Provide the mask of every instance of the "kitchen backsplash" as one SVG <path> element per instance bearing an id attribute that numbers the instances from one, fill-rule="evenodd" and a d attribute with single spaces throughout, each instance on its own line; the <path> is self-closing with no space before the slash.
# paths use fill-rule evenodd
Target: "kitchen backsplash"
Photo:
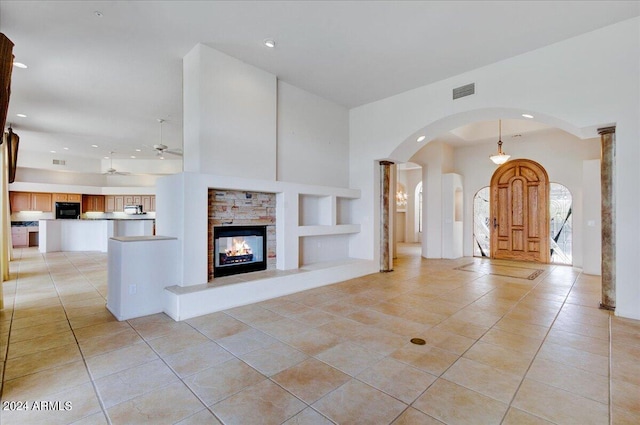
<path id="1" fill-rule="evenodd" d="M 11 224 L 11 226 L 18 226 L 33 227 L 37 227 L 39 226 L 39 222 L 37 221 L 12 221 Z"/>
<path id="2" fill-rule="evenodd" d="M 43 219 L 54 219 L 56 215 L 52 212 L 45 213 L 45 212 L 41 213 L 27 212 L 15 212 L 11 214 L 11 222 L 18 221 L 35 221 Z"/>

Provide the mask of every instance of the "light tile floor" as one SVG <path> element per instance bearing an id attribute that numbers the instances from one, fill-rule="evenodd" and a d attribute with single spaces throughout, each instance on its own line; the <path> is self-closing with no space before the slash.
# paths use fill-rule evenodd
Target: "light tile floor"
<path id="1" fill-rule="evenodd" d="M 600 295 L 600 279 L 568 267 L 517 264 L 546 271 L 533 281 L 454 269 L 479 259 L 421 260 L 414 246 L 403 244 L 394 272 L 373 275 L 177 323 L 161 314 L 118 323 L 105 308 L 107 255 L 96 253 L 58 253 L 43 255 L 33 248 L 18 250 L 11 266 L 13 280 L 4 283 L 6 308 L 0 311 L 0 371 L 3 375 L 1 424 L 11 424 L 312 424 L 640 424 L 640 322 L 616 318 L 597 308 Z M 426 346 L 409 343 L 413 337 L 426 339 Z"/>

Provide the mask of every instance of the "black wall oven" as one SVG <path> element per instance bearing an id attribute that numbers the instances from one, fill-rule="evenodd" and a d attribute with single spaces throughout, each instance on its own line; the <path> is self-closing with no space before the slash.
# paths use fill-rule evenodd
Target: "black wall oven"
<path id="1" fill-rule="evenodd" d="M 79 219 L 81 212 L 80 203 L 66 202 L 55 202 L 55 219 Z"/>

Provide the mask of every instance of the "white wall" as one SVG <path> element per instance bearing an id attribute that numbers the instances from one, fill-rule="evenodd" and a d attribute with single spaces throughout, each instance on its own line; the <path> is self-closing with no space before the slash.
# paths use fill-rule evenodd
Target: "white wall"
<path id="1" fill-rule="evenodd" d="M 462 201 L 457 199 L 457 193 L 463 194 L 463 179 L 461 175 L 453 173 L 447 173 L 442 175 L 442 198 L 441 202 L 442 210 L 442 258 L 453 259 L 459 258 L 463 256 L 463 221 L 460 215 L 456 213 L 457 203 Z"/>
<path id="2" fill-rule="evenodd" d="M 417 211 L 416 204 L 418 200 L 416 194 L 416 187 L 422 180 L 422 168 L 417 168 L 415 169 L 410 169 L 405 171 L 407 192 L 408 198 L 406 212 L 406 224 L 405 228 L 406 234 L 406 241 L 410 243 L 420 242 L 420 237 L 418 233 L 418 229 L 416 217 Z"/>
<path id="3" fill-rule="evenodd" d="M 276 76 L 203 45 L 197 45 L 184 57 L 184 171 L 229 176 L 341 187 L 348 187 L 349 115 L 346 108 L 286 83 L 277 81 Z"/>
<path id="4" fill-rule="evenodd" d="M 363 217 L 363 231 L 352 238 L 351 255 L 358 253 L 364 258 L 376 259 L 379 234 L 376 228 L 379 217 L 376 202 L 379 192 L 375 161 L 385 158 L 405 163 L 417 150 L 415 138 L 422 133 L 430 140 L 450 130 L 473 121 L 519 118 L 522 113 L 531 113 L 539 121 L 582 137 L 596 137 L 598 127 L 615 124 L 617 145 L 616 178 L 617 266 L 617 315 L 640 319 L 640 283 L 636 278 L 636 266 L 640 261 L 640 252 L 637 248 L 640 232 L 640 218 L 637 213 L 640 208 L 640 167 L 636 166 L 640 158 L 640 134 L 638 118 L 640 114 L 640 18 L 635 18 L 558 43 L 388 98 L 350 110 L 350 187 L 362 188 L 362 199 L 354 205 L 353 214 Z M 454 101 L 450 98 L 452 88 L 475 81 L 477 94 Z"/>
<path id="5" fill-rule="evenodd" d="M 423 195 L 423 225 L 422 248 L 423 256 L 427 258 L 442 258 L 443 218 L 442 213 L 442 174 L 452 171 L 453 155 L 453 149 L 443 143 L 435 141 L 426 145 L 411 158 L 411 162 L 418 164 L 422 167 Z"/>
<path id="6" fill-rule="evenodd" d="M 348 258 L 348 235 L 332 235 L 328 236 L 317 236 L 301 237 L 299 241 L 299 265 L 303 266 L 321 262 L 344 260 Z"/>
<path id="7" fill-rule="evenodd" d="M 9 184 L 9 191 L 64 193 L 107 195 L 133 194 L 150 195 L 155 194 L 155 181 L 160 176 L 143 176 L 139 179 L 130 179 L 131 176 L 105 176 L 96 174 L 51 172 L 47 170 L 25 169 L 17 169 L 16 182 Z M 24 179 L 17 177 L 22 176 L 21 172 L 27 172 L 29 177 Z M 128 184 L 116 184 L 123 181 Z"/>
<path id="8" fill-rule="evenodd" d="M 66 172 L 32 168 L 18 168 L 16 171 L 16 181 L 10 185 L 10 190 L 22 190 L 15 187 L 24 186 L 30 186 L 32 191 L 52 191 L 47 188 L 51 186 L 65 186 L 69 188 L 59 192 L 98 194 L 102 193 L 102 188 L 113 187 L 133 188 L 142 187 L 146 188 L 153 187 L 160 175 L 146 174 L 108 175 L 92 173 L 88 173 Z M 138 193 L 142 194 L 148 192 L 125 192 L 128 193 Z"/>
<path id="9" fill-rule="evenodd" d="M 583 192 L 582 207 L 583 218 L 582 223 L 575 223 L 573 228 L 580 227 L 583 234 L 583 271 L 588 274 L 601 275 L 601 205 L 600 176 L 600 159 L 588 160 L 583 162 L 583 184 L 585 189 Z M 581 224 L 581 226 L 576 226 L 576 224 Z"/>
<path id="10" fill-rule="evenodd" d="M 168 155 L 163 161 L 158 158 L 150 159 L 132 159 L 128 158 L 98 159 L 74 156 L 66 153 L 59 153 L 55 154 L 31 151 L 21 148 L 18 155 L 18 174 L 16 178 L 20 177 L 20 181 L 30 181 L 31 175 L 29 170 L 38 170 L 54 179 L 64 180 L 67 173 L 93 174 L 97 175 L 105 172 L 112 166 L 118 171 L 130 173 L 130 179 L 135 180 L 138 176 L 134 174 L 174 174 L 182 171 L 182 158 Z M 53 164 L 54 159 L 65 160 L 65 165 Z M 77 180 L 84 180 L 83 177 Z"/>
<path id="11" fill-rule="evenodd" d="M 237 176 L 270 180 L 276 180 L 276 123 L 277 87 L 276 76 L 198 43 L 183 59 L 184 111 L 184 171 L 208 173 L 224 176 Z"/>
<path id="12" fill-rule="evenodd" d="M 583 161 L 600 158 L 600 143 L 598 138 L 582 140 L 561 130 L 549 129 L 523 135 L 522 137 L 503 139 L 503 150 L 512 156 L 512 159 L 521 158 L 531 159 L 541 164 L 547 172 L 551 182 L 563 184 L 571 191 L 573 202 L 572 216 L 573 228 L 573 266 L 583 267 L 583 238 L 582 234 L 583 206 L 583 191 L 599 191 L 601 186 L 585 186 L 583 182 Z M 490 184 L 490 179 L 497 167 L 487 158 L 498 149 L 495 141 L 489 141 L 466 147 L 455 149 L 455 168 L 457 173 L 464 176 L 464 256 L 473 256 L 473 199 L 478 190 Z M 599 202 L 594 207 L 599 209 Z"/>
<path id="13" fill-rule="evenodd" d="M 32 168 L 60 171 L 66 171 L 70 170 L 81 173 L 99 173 L 101 169 L 101 161 L 98 159 L 74 156 L 63 152 L 54 154 L 46 152 L 31 151 L 21 146 L 18 151 L 18 158 L 17 167 Z M 53 165 L 53 159 L 65 160 L 65 165 Z"/>
<path id="14" fill-rule="evenodd" d="M 341 187 L 348 187 L 349 121 L 348 110 L 344 107 L 331 102 L 279 80 L 278 84 L 277 149 L 277 180 L 282 181 Z"/>

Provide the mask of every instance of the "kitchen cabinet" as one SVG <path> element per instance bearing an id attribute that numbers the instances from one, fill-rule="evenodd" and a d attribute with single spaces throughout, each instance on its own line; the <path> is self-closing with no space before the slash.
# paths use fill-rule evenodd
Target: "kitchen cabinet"
<path id="1" fill-rule="evenodd" d="M 12 226 L 11 229 L 12 239 L 12 243 L 13 247 L 25 247 L 29 246 L 29 235 L 27 227 L 23 226 Z"/>
<path id="2" fill-rule="evenodd" d="M 151 195 L 147 195 L 145 196 L 141 196 L 141 205 L 143 205 L 143 211 L 147 212 L 148 211 L 155 211 L 155 202 L 151 202 L 153 201 L 151 200 L 155 201 L 155 196 Z"/>
<path id="3" fill-rule="evenodd" d="M 25 192 L 10 192 L 10 204 L 12 212 L 23 211 L 31 211 L 31 193 Z"/>
<path id="4" fill-rule="evenodd" d="M 53 211 L 52 204 L 52 193 L 26 192 L 10 192 L 10 203 L 12 212 L 27 211 L 34 211 L 51 212 Z"/>
<path id="5" fill-rule="evenodd" d="M 33 211 L 51 212 L 52 210 L 51 193 L 32 193 L 32 204 L 31 206 Z"/>
<path id="6" fill-rule="evenodd" d="M 115 211 L 124 211 L 124 196 L 116 196 L 114 197 L 115 205 Z"/>
<path id="7" fill-rule="evenodd" d="M 143 211 L 148 212 L 155 212 L 155 195 L 105 195 L 105 212 L 124 212 L 124 205 L 143 205 Z"/>
<path id="8" fill-rule="evenodd" d="M 81 202 L 82 200 L 82 195 L 80 194 L 62 193 L 53 193 L 52 196 L 54 202 Z"/>
<path id="9" fill-rule="evenodd" d="M 84 213 L 89 212 L 105 212 L 105 195 L 82 195 L 82 210 Z"/>
<path id="10" fill-rule="evenodd" d="M 78 203 L 82 202 L 82 196 L 81 194 L 59 193 L 53 193 L 52 195 L 51 193 L 52 199 L 52 211 L 55 211 L 55 203 L 58 202 L 78 202 Z"/>
<path id="11" fill-rule="evenodd" d="M 106 195 L 105 198 L 105 212 L 114 212 L 115 210 L 115 196 L 113 195 Z"/>

